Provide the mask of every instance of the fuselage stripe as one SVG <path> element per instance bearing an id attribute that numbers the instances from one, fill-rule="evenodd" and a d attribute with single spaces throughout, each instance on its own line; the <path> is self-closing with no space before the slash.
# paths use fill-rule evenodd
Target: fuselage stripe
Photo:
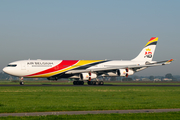
<path id="1" fill-rule="evenodd" d="M 79 60 L 63 60 L 62 62 L 55 66 L 51 68 L 37 73 L 25 76 L 26 77 L 35 76 L 45 74 L 54 72 L 64 69 L 77 63 Z"/>
<path id="2" fill-rule="evenodd" d="M 35 73 L 30 75 L 24 76 L 27 77 L 48 77 L 52 76 L 65 72 L 69 70 L 71 70 L 75 68 L 81 67 L 81 66 L 89 64 L 104 61 L 102 60 L 63 60 L 60 64 L 56 66 L 41 72 Z M 59 67 L 59 69 L 55 69 L 58 67 Z M 68 66 L 63 66 L 66 65 Z"/>

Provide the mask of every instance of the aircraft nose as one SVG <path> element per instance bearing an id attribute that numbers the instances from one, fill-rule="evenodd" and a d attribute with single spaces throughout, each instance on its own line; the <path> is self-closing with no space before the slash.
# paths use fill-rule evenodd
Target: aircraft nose
<path id="1" fill-rule="evenodd" d="M 3 72 L 7 73 L 7 68 L 5 68 L 7 67 L 3 68 Z"/>
<path id="2" fill-rule="evenodd" d="M 15 76 L 19 76 L 17 69 L 16 69 L 12 67 L 5 67 L 4 69 L 3 67 L 3 72 L 8 74 L 11 75 Z"/>
<path id="3" fill-rule="evenodd" d="M 5 67 L 4 69 L 3 67 L 3 72 L 8 74 L 12 75 L 12 70 L 7 67 Z"/>

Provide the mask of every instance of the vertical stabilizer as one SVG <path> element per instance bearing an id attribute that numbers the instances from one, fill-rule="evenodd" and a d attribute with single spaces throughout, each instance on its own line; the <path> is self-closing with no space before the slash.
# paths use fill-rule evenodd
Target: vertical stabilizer
<path id="1" fill-rule="evenodd" d="M 154 54 L 156 46 L 158 39 L 158 37 L 152 37 L 145 46 L 136 58 L 132 59 L 132 61 L 152 61 Z"/>

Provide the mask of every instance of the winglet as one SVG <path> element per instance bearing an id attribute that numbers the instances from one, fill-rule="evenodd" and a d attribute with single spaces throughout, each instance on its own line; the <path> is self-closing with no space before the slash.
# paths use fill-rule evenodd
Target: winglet
<path id="1" fill-rule="evenodd" d="M 166 62 L 163 64 L 169 64 L 173 61 L 175 60 L 173 59 L 171 59 Z"/>

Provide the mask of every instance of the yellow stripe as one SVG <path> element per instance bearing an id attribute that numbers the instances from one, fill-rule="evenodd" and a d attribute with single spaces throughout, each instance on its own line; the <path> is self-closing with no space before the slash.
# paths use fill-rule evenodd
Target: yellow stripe
<path id="1" fill-rule="evenodd" d="M 158 37 L 157 37 L 153 40 L 148 42 L 145 46 L 145 47 L 151 43 L 156 42 L 158 41 Z"/>
<path id="2" fill-rule="evenodd" d="M 34 77 L 49 77 L 54 75 L 59 74 L 66 71 L 79 67 L 85 65 L 98 62 L 103 61 L 105 60 L 81 60 L 76 64 L 74 65 L 59 71 L 54 72 L 40 75 L 32 76 L 31 75 L 32 79 Z"/>

